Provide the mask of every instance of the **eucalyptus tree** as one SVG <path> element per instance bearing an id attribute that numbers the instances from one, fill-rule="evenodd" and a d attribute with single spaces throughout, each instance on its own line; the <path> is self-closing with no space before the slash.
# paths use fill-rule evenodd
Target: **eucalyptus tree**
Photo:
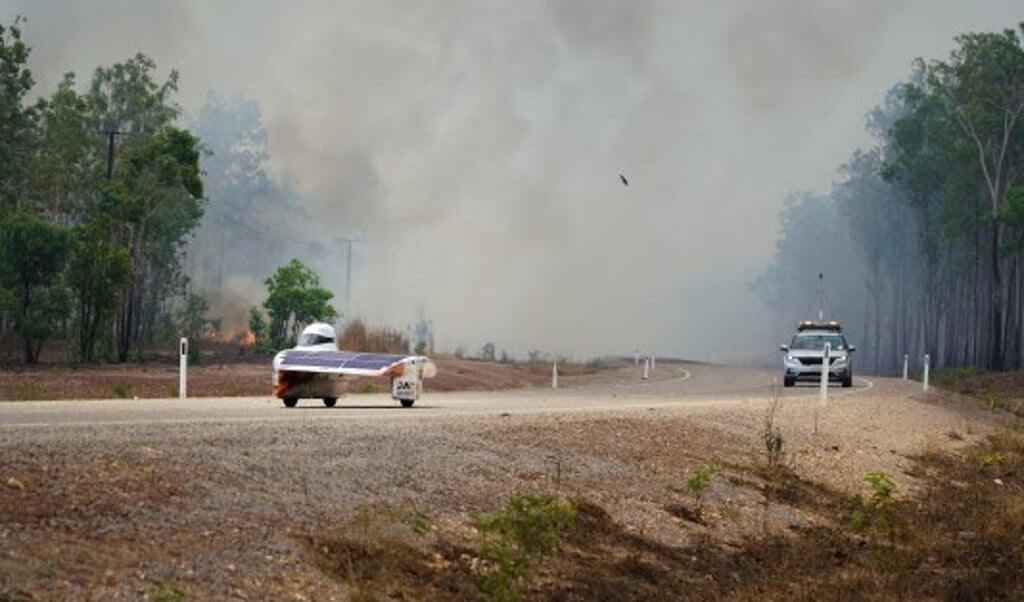
<path id="1" fill-rule="evenodd" d="M 899 275 L 907 268 L 904 258 L 914 251 L 907 246 L 907 232 L 912 229 L 911 223 L 892 186 L 882 178 L 881 150 L 877 147 L 868 151 L 856 151 L 847 164 L 840 168 L 841 179 L 833 187 L 831 195 L 837 205 L 839 213 L 849 230 L 851 238 L 864 263 L 864 305 L 860 354 L 865 361 L 869 355 L 876 374 L 883 369 L 892 369 L 899 352 L 906 348 L 906 342 L 897 338 L 887 358 L 882 346 L 890 341 L 883 340 L 883 332 L 902 331 L 898 312 L 886 311 L 885 301 L 896 298 L 893 282 L 905 283 L 907 279 Z M 890 320 L 888 328 L 883 321 L 888 312 Z"/>
<path id="2" fill-rule="evenodd" d="M 166 300 L 184 288 L 180 267 L 181 253 L 186 237 L 198 224 L 203 212 L 203 187 L 199 169 L 200 144 L 196 136 L 173 125 L 181 111 L 172 98 L 177 89 L 178 74 L 174 70 L 163 83 L 154 78 L 155 63 L 145 55 L 139 54 L 127 61 L 96 70 L 88 94 L 93 121 L 118 149 L 108 170 L 109 182 L 92 209 L 94 216 L 102 215 L 110 219 L 113 241 L 127 250 L 131 268 L 131 277 L 122 290 L 120 305 L 116 318 L 116 344 L 118 361 L 125 361 L 133 346 L 139 348 L 152 330 L 158 312 L 167 312 Z"/>
<path id="3" fill-rule="evenodd" d="M 1003 214 L 1010 188 L 1020 184 L 1024 174 L 1024 49 L 1017 31 L 1009 29 L 999 33 L 970 33 L 956 37 L 957 45 L 947 61 L 933 61 L 927 65 L 928 91 L 945 104 L 958 135 L 973 151 L 974 165 L 984 185 L 989 229 L 987 261 L 990 277 L 987 354 L 988 366 L 999 370 L 1008 367 L 1006 351 L 1007 310 L 1016 304 L 1019 282 L 1009 288 L 1005 277 L 1008 259 L 1003 253 L 1006 225 Z"/>
<path id="4" fill-rule="evenodd" d="M 30 195 L 38 206 L 56 222 L 65 225 L 77 225 L 88 221 L 86 210 L 94 201 L 102 186 L 104 145 L 97 133 L 87 97 L 76 90 L 74 73 L 67 73 L 50 97 L 38 100 L 35 105 L 37 120 L 36 130 L 37 148 L 30 165 Z"/>
<path id="5" fill-rule="evenodd" d="M 24 20 L 19 16 L 11 26 L 5 27 L 0 23 L 0 214 L 10 213 L 24 202 L 28 164 L 34 144 L 34 109 L 25 105 L 25 98 L 35 82 L 27 65 L 30 49 L 21 39 L 20 25 Z"/>

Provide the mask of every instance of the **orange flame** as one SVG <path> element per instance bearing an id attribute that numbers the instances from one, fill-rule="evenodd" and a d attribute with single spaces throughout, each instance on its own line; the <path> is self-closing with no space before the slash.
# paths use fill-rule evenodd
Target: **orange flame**
<path id="1" fill-rule="evenodd" d="M 216 343 L 231 344 L 246 348 L 254 346 L 256 342 L 255 334 L 249 330 L 241 331 L 237 330 L 233 330 L 229 332 L 222 332 L 212 331 L 207 336 L 210 341 Z"/>

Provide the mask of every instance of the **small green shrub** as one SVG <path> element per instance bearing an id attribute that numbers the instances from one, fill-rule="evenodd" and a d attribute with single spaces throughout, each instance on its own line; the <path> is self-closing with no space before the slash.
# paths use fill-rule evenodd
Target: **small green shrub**
<path id="1" fill-rule="evenodd" d="M 128 383 L 121 383 L 113 386 L 113 392 L 116 397 L 120 398 L 125 399 L 133 397 L 132 389 L 132 385 Z"/>
<path id="2" fill-rule="evenodd" d="M 709 485 L 712 479 L 719 471 L 715 466 L 708 464 L 694 472 L 694 474 L 688 479 L 686 484 L 687 488 L 694 496 L 696 500 L 696 514 L 698 519 L 702 519 L 702 503 L 703 493 Z"/>
<path id="3" fill-rule="evenodd" d="M 491 515 L 484 515 L 476 517 L 476 524 L 481 536 L 480 554 L 488 563 L 478 582 L 478 590 L 486 597 L 497 599 L 517 599 L 520 588 L 531 572 L 543 558 L 553 553 L 559 546 L 562 533 L 574 527 L 578 504 L 571 501 L 563 502 L 547 494 L 539 495 L 513 496 L 502 511 Z"/>
<path id="4" fill-rule="evenodd" d="M 872 491 L 870 499 L 866 500 L 860 495 L 855 496 L 851 502 L 851 514 L 850 519 L 853 530 L 867 536 L 876 560 L 884 562 L 885 556 L 879 542 L 879 536 L 884 536 L 891 550 L 895 545 L 896 529 L 893 513 L 897 488 L 895 483 L 887 473 L 868 472 L 864 479 L 869 485 Z"/>
<path id="5" fill-rule="evenodd" d="M 980 456 L 980 463 L 982 467 L 996 466 L 1004 463 L 1007 459 L 1006 455 L 998 451 L 992 451 L 994 452 L 985 453 Z"/>
<path id="6" fill-rule="evenodd" d="M 151 595 L 154 602 L 178 602 L 186 599 L 186 594 L 184 590 L 179 587 L 158 581 L 153 584 Z"/>

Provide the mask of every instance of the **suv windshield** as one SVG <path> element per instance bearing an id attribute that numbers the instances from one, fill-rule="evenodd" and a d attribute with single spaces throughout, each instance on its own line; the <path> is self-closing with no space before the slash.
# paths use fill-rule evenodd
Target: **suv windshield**
<path id="1" fill-rule="evenodd" d="M 826 342 L 830 343 L 831 350 L 840 351 L 846 349 L 846 343 L 845 338 L 840 334 L 826 333 L 816 334 L 802 334 L 794 337 L 790 346 L 791 350 L 822 350 Z"/>

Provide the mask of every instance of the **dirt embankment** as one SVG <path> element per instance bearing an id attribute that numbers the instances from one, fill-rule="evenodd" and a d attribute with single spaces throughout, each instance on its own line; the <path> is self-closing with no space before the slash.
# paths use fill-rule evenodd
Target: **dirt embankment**
<path id="1" fill-rule="evenodd" d="M 885 379 L 873 387 L 836 396 L 825 409 L 808 397 L 785 398 L 774 410 L 765 398 L 706 404 L 644 407 L 613 411 L 465 415 L 405 414 L 407 421 L 382 413 L 361 419 L 40 426 L 0 429 L 0 600 L 69 599 L 285 599 L 290 600 L 487 599 L 483 580 L 499 566 L 498 551 L 516 553 L 516 533 L 529 543 L 557 532 L 557 545 L 507 580 L 507 593 L 529 600 L 1021 599 L 1024 594 L 1024 439 L 1018 419 L 980 400 L 941 393 L 924 396 L 911 384 Z M 543 500 L 546 494 L 573 505 L 575 524 L 565 529 L 550 526 L 550 514 L 509 511 L 512 500 Z M 483 538 L 480 520 L 500 516 L 510 526 L 499 550 Z M 534 377 L 549 384 L 549 366 Z"/>

